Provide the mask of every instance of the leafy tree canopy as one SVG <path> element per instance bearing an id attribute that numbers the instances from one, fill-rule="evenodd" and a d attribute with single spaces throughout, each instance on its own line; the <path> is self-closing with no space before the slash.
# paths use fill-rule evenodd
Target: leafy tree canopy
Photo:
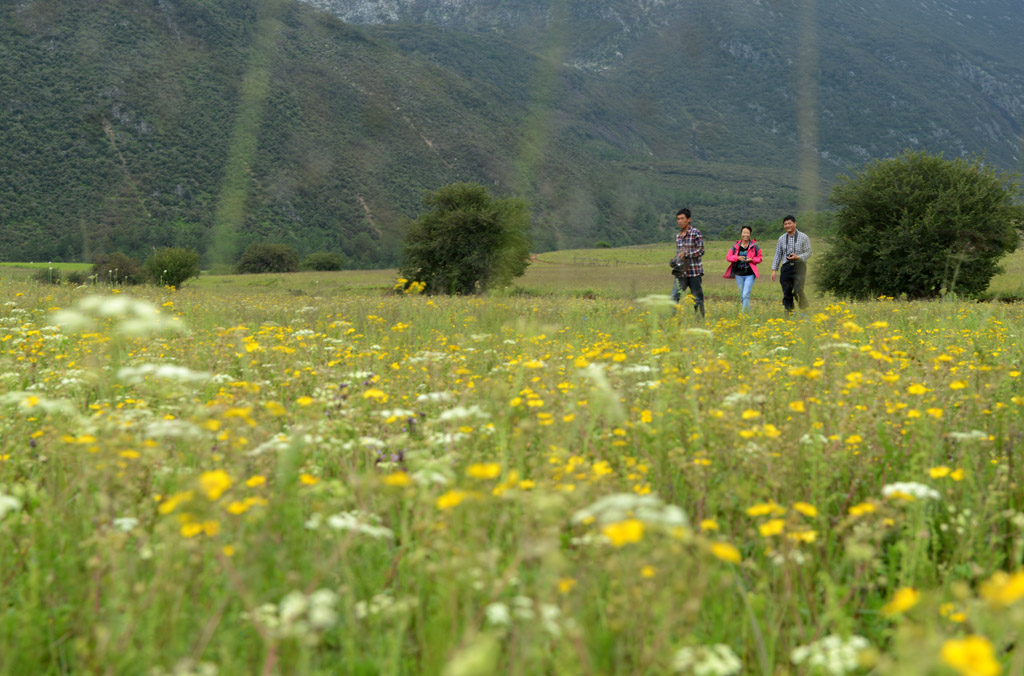
<path id="1" fill-rule="evenodd" d="M 145 263 L 145 268 L 151 281 L 165 285 L 179 288 L 189 279 L 200 276 L 200 256 L 194 249 L 175 247 L 166 247 L 155 251 Z"/>
<path id="2" fill-rule="evenodd" d="M 844 176 L 833 190 L 831 200 L 837 207 L 832 252 L 820 265 L 820 286 L 844 297 L 906 296 L 912 298 L 936 297 L 948 291 L 970 296 L 983 292 L 999 269 L 998 259 L 1016 248 L 1019 240 L 1018 230 L 1024 223 L 1024 209 L 1014 201 L 1019 189 L 1013 177 L 998 173 L 978 160 L 946 160 L 940 155 L 908 151 L 892 159 L 874 161 L 853 177 Z"/>
<path id="3" fill-rule="evenodd" d="M 251 245 L 246 249 L 236 266 L 236 272 L 242 274 L 273 273 L 296 272 L 299 268 L 299 255 L 290 245 L 259 242 Z"/>
<path id="4" fill-rule="evenodd" d="M 526 203 L 518 198 L 493 198 L 481 184 L 457 183 L 445 186 L 425 198 L 425 205 L 432 208 L 411 225 L 405 239 L 403 275 L 411 281 L 424 282 L 426 293 L 466 294 L 504 285 L 524 273 L 528 264 L 530 216 Z"/>

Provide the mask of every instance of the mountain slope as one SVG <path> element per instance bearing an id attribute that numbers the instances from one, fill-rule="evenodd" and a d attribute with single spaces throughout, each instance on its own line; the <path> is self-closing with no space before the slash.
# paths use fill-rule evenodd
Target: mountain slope
<path id="1" fill-rule="evenodd" d="M 688 0 L 526 0 L 512 4 L 501 0 L 306 0 L 348 21 L 371 24 L 402 22 L 441 25 L 453 30 L 500 36 L 535 49 L 545 35 L 559 42 L 565 64 L 589 73 L 600 73 L 611 90 L 627 91 L 636 103 L 633 122 L 650 152 L 663 157 L 689 157 L 774 166 L 797 160 L 800 143 L 813 142 L 826 177 L 875 157 L 894 155 L 909 146 L 960 155 L 982 154 L 1006 169 L 1019 167 L 1024 116 L 1024 7 L 1012 0 L 924 0 L 917 2 L 854 0 L 820 3 L 797 0 L 726 0 L 714 3 Z M 798 128 L 799 106 L 806 103 L 811 114 L 804 122 L 814 134 Z"/>

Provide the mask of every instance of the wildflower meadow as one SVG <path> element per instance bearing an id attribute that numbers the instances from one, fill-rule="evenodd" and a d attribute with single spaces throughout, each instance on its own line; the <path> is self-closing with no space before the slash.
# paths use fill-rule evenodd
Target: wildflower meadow
<path id="1" fill-rule="evenodd" d="M 1024 436 L 1024 305 L 959 301 L 843 303 L 819 298 L 806 314 L 786 317 L 774 298 L 743 315 L 735 298 L 709 300 L 704 323 L 659 295 L 631 298 L 511 294 L 451 299 L 383 289 L 316 295 L 262 289 L 70 287 L 4 279 L 0 314 L 0 674 L 291 675 L 489 674 L 991 675 L 1024 673 L 1024 468 L 1018 455 Z"/>

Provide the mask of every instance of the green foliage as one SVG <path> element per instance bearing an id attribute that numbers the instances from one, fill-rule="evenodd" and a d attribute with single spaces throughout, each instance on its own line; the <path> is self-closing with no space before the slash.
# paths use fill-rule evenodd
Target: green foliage
<path id="1" fill-rule="evenodd" d="M 325 271 L 338 271 L 344 269 L 345 265 L 345 260 L 344 256 L 336 252 L 315 252 L 305 257 L 300 265 L 300 269 L 304 270 Z"/>
<path id="2" fill-rule="evenodd" d="M 98 282 L 122 285 L 136 285 L 146 282 L 146 271 L 138 261 L 120 252 L 108 254 L 101 254 L 95 257 L 92 272 Z"/>
<path id="3" fill-rule="evenodd" d="M 37 282 L 47 284 L 60 284 L 63 280 L 63 275 L 61 270 L 53 267 L 48 267 L 46 268 L 39 268 L 31 274 L 31 279 Z"/>
<path id="4" fill-rule="evenodd" d="M 161 285 L 179 288 L 189 279 L 200 276 L 199 254 L 194 249 L 175 247 L 166 247 L 156 251 L 145 263 L 145 268 L 151 281 Z"/>
<path id="5" fill-rule="evenodd" d="M 485 187 L 475 184 L 459 183 L 445 186 L 426 197 L 425 204 L 432 209 L 424 214 L 410 227 L 405 240 L 403 275 L 410 280 L 426 283 L 426 293 L 466 294 L 503 286 L 524 273 L 528 264 L 530 244 L 528 233 L 530 221 L 527 205 L 521 199 L 492 197 Z"/>
<path id="6" fill-rule="evenodd" d="M 236 273 L 275 273 L 294 272 L 299 269 L 299 255 L 290 245 L 265 243 L 260 242 L 250 245 L 243 254 L 236 266 Z"/>
<path id="7" fill-rule="evenodd" d="M 905 295 L 910 298 L 936 297 L 949 290 L 970 297 L 983 292 L 999 269 L 998 259 L 1016 248 L 1024 212 L 1013 200 L 1019 189 L 1013 180 L 978 161 L 946 160 L 939 155 L 908 151 L 893 159 L 873 162 L 854 177 L 843 177 L 833 192 L 832 201 L 837 207 L 832 255 L 820 261 L 820 286 L 842 296 L 868 297 Z"/>

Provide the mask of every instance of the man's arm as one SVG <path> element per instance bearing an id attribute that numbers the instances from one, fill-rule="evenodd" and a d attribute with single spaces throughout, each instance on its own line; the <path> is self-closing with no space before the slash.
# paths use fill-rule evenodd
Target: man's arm
<path id="1" fill-rule="evenodd" d="M 812 255 L 811 243 L 809 237 L 804 233 L 800 233 L 803 234 L 802 242 L 803 246 L 799 247 L 799 252 L 800 260 L 806 262 Z"/>

